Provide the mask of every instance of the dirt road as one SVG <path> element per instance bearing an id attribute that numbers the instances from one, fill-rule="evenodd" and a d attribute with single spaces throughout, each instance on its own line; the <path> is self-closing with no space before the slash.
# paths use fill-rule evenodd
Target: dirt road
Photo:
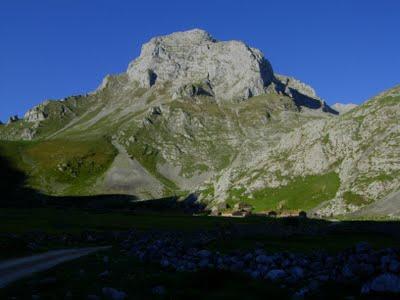
<path id="1" fill-rule="evenodd" d="M 21 258 L 8 260 L 0 262 L 0 289 L 11 283 L 19 279 L 30 276 L 34 273 L 46 270 L 64 262 L 72 260 L 92 253 L 98 251 L 109 249 L 109 245 L 104 247 L 96 247 L 72 249 L 56 250 L 32 256 Z"/>

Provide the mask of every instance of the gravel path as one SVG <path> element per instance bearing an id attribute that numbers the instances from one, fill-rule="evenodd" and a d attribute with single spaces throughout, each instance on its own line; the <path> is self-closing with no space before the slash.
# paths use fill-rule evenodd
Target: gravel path
<path id="1" fill-rule="evenodd" d="M 96 247 L 72 249 L 56 250 L 32 256 L 21 258 L 8 260 L 0 262 L 0 289 L 11 283 L 24 277 L 28 277 L 34 273 L 46 270 L 64 262 L 72 260 L 92 253 L 97 251 L 109 249 L 109 245 L 104 247 Z"/>

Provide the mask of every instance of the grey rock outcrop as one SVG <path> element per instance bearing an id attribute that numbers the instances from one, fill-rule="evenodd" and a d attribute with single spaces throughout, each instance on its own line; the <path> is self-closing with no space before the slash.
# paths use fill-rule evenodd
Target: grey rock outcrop
<path id="1" fill-rule="evenodd" d="M 375 278 L 369 283 L 365 284 L 362 288 L 362 293 L 364 294 L 368 294 L 372 292 L 390 293 L 394 293 L 396 294 L 400 293 L 400 277 L 397 275 L 389 273 L 385 273 L 380 275 Z"/>
<path id="2" fill-rule="evenodd" d="M 19 119 L 20 118 L 16 115 L 9 117 L 7 124 L 11 124 L 17 122 Z"/>
<path id="3" fill-rule="evenodd" d="M 334 109 L 339 112 L 339 114 L 347 113 L 349 111 L 357 107 L 359 105 L 351 103 L 344 104 L 340 103 L 336 103 L 330 107 L 332 107 Z"/>
<path id="4" fill-rule="evenodd" d="M 312 87 L 292 77 L 281 75 L 275 74 L 273 82 L 275 89 L 278 93 L 283 94 L 292 98 L 297 106 L 301 111 L 305 110 L 307 112 L 308 110 L 315 111 L 319 111 L 326 112 L 332 114 L 338 114 L 338 112 L 330 107 L 324 100 L 320 98 Z"/>
<path id="5" fill-rule="evenodd" d="M 276 79 L 277 79 L 283 84 L 284 84 L 286 91 L 287 95 L 291 93 L 290 89 L 292 89 L 296 90 L 304 95 L 312 98 L 319 99 L 316 92 L 311 86 L 304 83 L 292 77 L 287 76 L 283 75 L 275 74 Z"/>
<path id="6" fill-rule="evenodd" d="M 131 80 L 138 81 L 141 87 L 149 88 L 158 83 L 172 82 L 175 97 L 183 92 L 183 96 L 192 95 L 198 93 L 212 94 L 218 99 L 228 100 L 237 99 L 244 99 L 264 93 L 265 87 L 269 85 L 273 78 L 273 72 L 270 64 L 258 49 L 254 49 L 239 41 L 232 41 L 222 42 L 214 40 L 207 32 L 197 29 L 175 33 L 165 36 L 153 38 L 147 43 L 143 45 L 140 56 L 130 64 L 127 72 Z"/>
<path id="7" fill-rule="evenodd" d="M 43 105 L 39 105 L 27 111 L 24 116 L 24 120 L 28 122 L 37 122 L 45 120 L 47 116 L 43 110 Z"/>
<path id="8" fill-rule="evenodd" d="M 105 299 L 116 300 L 123 300 L 127 298 L 127 294 L 125 292 L 117 290 L 113 288 L 107 287 L 106 287 L 102 289 L 103 295 L 107 298 Z"/>

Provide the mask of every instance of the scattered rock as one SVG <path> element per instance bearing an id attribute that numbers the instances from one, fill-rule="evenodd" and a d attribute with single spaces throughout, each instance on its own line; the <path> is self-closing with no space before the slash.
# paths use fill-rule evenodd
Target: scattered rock
<path id="1" fill-rule="evenodd" d="M 361 292 L 364 294 L 368 294 L 372 292 L 393 293 L 400 293 L 400 277 L 396 275 L 389 273 L 385 273 L 380 275 L 375 278 L 369 283 L 364 284 L 362 287 Z"/>
<path id="2" fill-rule="evenodd" d="M 290 273 L 294 278 L 299 279 L 303 278 L 304 276 L 304 271 L 301 267 L 295 266 L 290 269 Z"/>
<path id="3" fill-rule="evenodd" d="M 127 298 L 127 294 L 125 292 L 117 290 L 113 288 L 107 287 L 106 287 L 102 289 L 102 292 L 105 297 L 112 300 L 123 300 Z"/>
<path id="4" fill-rule="evenodd" d="M 100 279 L 101 278 L 105 278 L 109 277 L 110 273 L 108 270 L 105 271 L 99 274 Z"/>
<path id="5" fill-rule="evenodd" d="M 394 259 L 390 261 L 389 266 L 389 271 L 394 273 L 398 273 L 400 270 L 400 264 L 398 260 L 396 259 Z"/>
<path id="6" fill-rule="evenodd" d="M 211 252 L 208 250 L 201 250 L 197 253 L 199 257 L 203 258 L 207 258 L 211 256 Z"/>
<path id="7" fill-rule="evenodd" d="M 166 268 L 166 267 L 170 266 L 170 263 L 168 259 L 162 259 L 160 263 L 162 267 Z"/>
<path id="8" fill-rule="evenodd" d="M 163 286 L 157 286 L 153 288 L 152 289 L 152 293 L 155 295 L 165 295 L 166 293 L 166 288 Z"/>
<path id="9" fill-rule="evenodd" d="M 258 255 L 256 258 L 256 262 L 258 263 L 265 264 L 270 263 L 272 262 L 272 258 L 266 255 Z"/>
<path id="10" fill-rule="evenodd" d="M 209 266 L 209 260 L 206 258 L 202 259 L 201 259 L 198 265 L 199 265 L 200 268 L 208 268 Z"/>
<path id="11" fill-rule="evenodd" d="M 273 281 L 281 280 L 282 279 L 286 276 L 286 272 L 283 270 L 279 269 L 275 269 L 268 272 L 265 277 L 270 280 Z"/>

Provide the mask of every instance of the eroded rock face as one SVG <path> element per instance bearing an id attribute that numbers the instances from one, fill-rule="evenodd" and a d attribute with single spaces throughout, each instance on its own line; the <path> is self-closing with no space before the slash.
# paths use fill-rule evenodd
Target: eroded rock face
<path id="1" fill-rule="evenodd" d="M 172 82 L 174 93 L 186 95 L 199 92 L 214 96 L 218 99 L 228 100 L 237 99 L 244 99 L 264 93 L 265 87 L 269 85 L 273 78 L 273 72 L 270 64 L 258 49 L 251 48 L 242 42 L 238 41 L 219 42 L 214 39 L 206 32 L 198 29 L 175 33 L 165 36 L 153 38 L 147 43 L 143 45 L 140 57 L 133 61 L 129 66 L 127 73 L 131 79 L 139 82 L 141 87 L 148 88 L 160 82 Z"/>
<path id="2" fill-rule="evenodd" d="M 42 110 L 42 106 L 40 105 L 33 108 L 26 112 L 24 116 L 24 120 L 28 122 L 36 122 L 45 120 L 47 116 L 46 115 L 44 111 Z"/>
<path id="3" fill-rule="evenodd" d="M 276 79 L 278 79 L 285 86 L 286 92 L 289 95 L 291 93 L 290 89 L 292 89 L 296 90 L 304 95 L 312 98 L 319 99 L 315 90 L 310 86 L 292 77 L 287 76 L 283 75 L 275 74 Z"/>

